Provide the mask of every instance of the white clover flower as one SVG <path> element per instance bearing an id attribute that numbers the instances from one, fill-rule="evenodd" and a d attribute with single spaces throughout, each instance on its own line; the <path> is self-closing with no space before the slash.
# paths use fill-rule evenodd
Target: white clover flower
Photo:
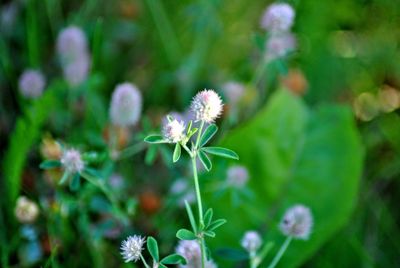
<path id="1" fill-rule="evenodd" d="M 245 249 L 250 253 L 254 253 L 255 252 L 261 247 L 262 243 L 262 239 L 258 232 L 254 231 L 247 231 L 244 235 L 241 241 L 241 246 Z"/>
<path id="2" fill-rule="evenodd" d="M 271 31 L 272 33 L 289 31 L 293 24 L 295 16 L 295 12 L 292 7 L 288 4 L 284 3 L 274 3 L 267 7 L 262 17 L 261 22 L 261 26 L 263 29 Z"/>
<path id="3" fill-rule="evenodd" d="M 79 27 L 75 26 L 69 26 L 61 31 L 58 36 L 57 41 L 57 52 L 59 53 L 60 57 L 64 64 L 74 61 L 83 54 L 87 54 L 87 40 L 85 34 Z"/>
<path id="4" fill-rule="evenodd" d="M 81 156 L 80 152 L 74 149 L 69 149 L 65 151 L 64 151 L 62 156 L 61 159 L 61 163 L 67 172 L 72 173 L 81 172 L 84 168 L 84 163 L 81 157 Z"/>
<path id="5" fill-rule="evenodd" d="M 144 244 L 145 244 L 146 240 L 145 238 L 137 235 L 133 235 L 135 236 L 128 236 L 127 239 L 122 242 L 121 245 L 120 250 L 121 248 L 121 254 L 125 262 L 126 263 L 132 261 L 136 262 L 136 261 L 140 259 L 141 253 L 143 249 Z"/>
<path id="6" fill-rule="evenodd" d="M 271 60 L 277 58 L 285 56 L 290 52 L 292 52 L 296 47 L 296 39 L 293 34 L 289 33 L 281 33 L 283 34 L 274 35 L 269 38 L 266 43 L 266 57 Z"/>
<path id="7" fill-rule="evenodd" d="M 20 92 L 24 97 L 33 99 L 41 96 L 43 92 L 46 83 L 45 78 L 41 72 L 37 70 L 30 69 L 26 69 L 22 74 L 19 79 L 19 86 Z"/>
<path id="8" fill-rule="evenodd" d="M 70 26 L 62 30 L 59 34 L 57 40 L 57 51 L 60 58 L 63 71 L 64 77 L 68 83 L 72 86 L 76 86 L 82 83 L 86 79 L 89 72 L 91 60 L 86 37 L 84 32 L 78 27 L 74 26 Z"/>
<path id="9" fill-rule="evenodd" d="M 126 126 L 135 125 L 138 121 L 140 117 L 142 108 L 142 97 L 140 92 L 136 86 L 130 83 L 125 82 L 121 84 L 117 85 L 112 95 L 109 113 L 111 122 L 115 125 L 122 126 Z"/>
<path id="10" fill-rule="evenodd" d="M 234 81 L 231 81 L 224 83 L 221 87 L 225 97 L 227 98 L 229 104 L 234 105 L 238 103 L 243 95 L 245 91 L 245 86 L 242 84 L 238 82 Z"/>
<path id="11" fill-rule="evenodd" d="M 68 83 L 69 85 L 74 87 L 80 85 L 87 77 L 89 73 L 90 67 L 90 60 L 89 55 L 84 53 L 85 54 L 82 54 L 77 58 L 75 60 L 68 63 L 63 66 L 63 74 L 65 79 Z"/>
<path id="12" fill-rule="evenodd" d="M 195 121 L 203 121 L 207 123 L 212 123 L 221 115 L 223 106 L 222 101 L 219 95 L 213 90 L 209 89 L 209 90 L 206 89 L 196 94 L 191 104 L 191 109 L 194 114 Z"/>
<path id="13" fill-rule="evenodd" d="M 197 268 L 201 267 L 201 249 L 199 244 L 198 241 L 194 240 L 181 240 L 176 248 L 176 253 L 182 256 L 186 259 L 187 263 L 186 265 L 179 265 L 180 268 Z M 206 268 L 217 268 L 217 265 L 211 260 L 206 260 L 208 261 L 204 264 Z"/>
<path id="14" fill-rule="evenodd" d="M 244 187 L 249 178 L 249 176 L 247 168 L 243 166 L 237 165 L 228 168 L 227 173 L 227 184 L 230 186 L 238 188 Z"/>
<path id="15" fill-rule="evenodd" d="M 167 140 L 171 143 L 177 143 L 183 140 L 185 136 L 185 126 L 183 121 L 179 121 L 175 119 L 172 119 L 174 120 L 170 121 L 164 126 L 163 131 L 163 135 L 166 140 Z"/>
<path id="16" fill-rule="evenodd" d="M 299 239 L 307 240 L 311 232 L 313 224 L 313 218 L 311 212 L 309 208 L 302 205 L 295 205 L 287 210 L 280 224 L 280 228 L 283 234 Z"/>
<path id="17" fill-rule="evenodd" d="M 31 223 L 35 221 L 39 213 L 39 209 L 36 203 L 30 200 L 24 196 L 20 196 L 17 200 L 16 206 L 15 209 L 15 215 L 18 220 L 22 223 Z"/>

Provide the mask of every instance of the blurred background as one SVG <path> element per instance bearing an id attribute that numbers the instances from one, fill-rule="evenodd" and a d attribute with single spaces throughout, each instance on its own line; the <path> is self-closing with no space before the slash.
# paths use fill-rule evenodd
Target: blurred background
<path id="1" fill-rule="evenodd" d="M 221 131 L 214 142 L 235 150 L 241 158 L 238 164 L 248 169 L 249 179 L 245 187 L 226 186 L 227 170 L 236 163 L 215 159 L 213 171 L 200 174 L 207 207 L 213 207 L 216 215 L 229 220 L 210 243 L 213 257 L 220 267 L 247 267 L 245 261 L 228 259 L 219 252 L 222 247 L 240 248 L 240 239 L 246 230 L 255 229 L 261 232 L 265 241 L 274 241 L 274 253 L 284 240 L 277 227 L 285 208 L 297 203 L 304 203 L 314 212 L 315 228 L 309 241 L 294 241 L 279 267 L 400 267 L 400 218 L 398 206 L 400 199 L 400 2 L 396 0 L 289 0 L 296 13 L 291 33 L 295 39 L 283 53 L 274 52 L 268 42 L 272 36 L 259 25 L 264 11 L 273 1 L 218 0 L 170 1 L 144 0 L 68 0 L 2 0 L 0 6 L 0 84 L 1 216 L 0 221 L 1 267 L 135 267 L 134 264 L 124 264 L 119 254 L 119 244 L 126 235 L 140 233 L 157 237 L 164 255 L 173 251 L 176 245 L 175 231 L 188 224 L 181 198 L 190 199 L 191 175 L 187 158 L 172 166 L 170 146 L 153 147 L 142 144 L 143 136 L 159 130 L 164 115 L 174 112 L 184 117 L 194 93 L 204 88 L 214 88 L 226 102 L 223 117 L 217 122 Z M 127 153 L 127 157 L 117 160 L 107 157 L 93 164 L 114 194 L 120 207 L 119 214 L 112 208 L 104 193 L 82 180 L 79 191 L 56 185 L 62 174 L 59 170 L 42 171 L 39 166 L 42 160 L 60 157 L 56 139 L 84 151 L 110 152 L 110 133 L 115 134 L 117 150 Z M 110 99 L 115 86 L 126 81 L 134 83 L 141 92 L 143 108 L 139 124 L 112 133 L 108 115 Z M 85 36 L 76 38 L 84 49 L 69 66 L 63 55 L 62 31 L 71 26 L 79 28 Z M 30 219 L 17 218 L 16 205 L 22 195 L 37 203 L 39 213 Z M 24 89 L 24 83 L 44 88 L 37 93 Z M 40 71 L 40 78 L 34 75 L 23 80 L 25 70 Z"/>

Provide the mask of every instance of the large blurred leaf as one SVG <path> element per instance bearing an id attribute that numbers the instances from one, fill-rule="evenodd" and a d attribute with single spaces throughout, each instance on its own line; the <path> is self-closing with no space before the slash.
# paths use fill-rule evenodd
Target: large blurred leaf
<path id="1" fill-rule="evenodd" d="M 346 222 L 353 209 L 356 200 L 362 165 L 363 152 L 350 110 L 345 107 L 333 105 L 325 105 L 314 111 L 309 110 L 299 98 L 284 90 L 280 90 L 273 95 L 269 104 L 254 119 L 228 135 L 221 145 L 237 152 L 240 157 L 240 163 L 248 167 L 251 177 L 250 186 L 257 196 L 253 202 L 239 207 L 227 207 L 228 199 L 206 204 L 215 207 L 215 216 L 227 218 L 228 222 L 218 233 L 218 246 L 227 245 L 239 245 L 241 233 L 249 229 L 265 229 L 265 240 L 273 239 L 278 245 L 284 240 L 278 229 L 277 225 L 285 209 L 296 203 L 303 203 L 312 209 L 315 220 L 315 227 L 309 241 L 294 241 L 280 263 L 280 267 L 294 267 L 299 265 L 309 257 Z"/>

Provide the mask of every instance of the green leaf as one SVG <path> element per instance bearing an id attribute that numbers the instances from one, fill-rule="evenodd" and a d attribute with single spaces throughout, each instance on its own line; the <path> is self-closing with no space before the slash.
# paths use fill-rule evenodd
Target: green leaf
<path id="1" fill-rule="evenodd" d="M 357 199 L 363 160 L 363 150 L 352 112 L 348 107 L 341 105 L 324 104 L 312 109 L 308 108 L 302 99 L 285 90 L 279 90 L 271 96 L 268 104 L 251 120 L 229 133 L 220 145 L 231 148 L 240 155 L 241 163 L 247 167 L 251 177 L 248 186 L 255 195 L 251 203 L 235 207 L 226 206 L 230 197 L 223 197 L 217 202 L 213 202 L 214 213 L 227 219 L 229 223 L 218 231 L 218 239 L 210 240 L 210 246 L 215 247 L 237 243 L 242 235 L 236 230 L 246 230 L 265 224 L 268 217 L 270 226 L 277 226 L 286 209 L 295 204 L 303 204 L 310 207 L 315 220 L 314 229 L 308 241 L 292 243 L 279 263 L 281 267 L 299 267 L 308 259 L 346 223 L 351 215 Z M 282 235 L 277 228 L 272 228 L 267 232 L 270 241 L 282 241 Z M 275 255 L 280 247 L 274 247 L 269 254 Z M 211 202 L 211 197 L 204 196 L 205 202 Z M 219 163 L 215 161 L 215 167 L 219 167 Z M 276 210 L 273 215 L 265 215 Z M 239 214 L 241 221 L 236 220 Z M 252 137 L 247 140 L 242 137 Z M 259 267 L 266 267 L 262 263 Z"/>
<path id="2" fill-rule="evenodd" d="M 183 264 L 183 265 L 187 264 L 187 262 L 185 258 L 180 255 L 176 254 L 172 254 L 162 259 L 161 262 L 163 264 Z"/>
<path id="3" fill-rule="evenodd" d="M 163 143 L 167 143 L 167 141 L 160 135 L 147 135 L 149 136 L 145 137 L 144 141 L 148 143 L 154 144 Z"/>
<path id="4" fill-rule="evenodd" d="M 216 232 L 211 231 L 207 230 L 209 231 L 204 231 L 204 235 L 209 237 L 214 238 L 216 234 L 214 233 Z"/>
<path id="5" fill-rule="evenodd" d="M 214 124 L 210 124 L 207 128 L 203 133 L 200 140 L 200 147 L 202 147 L 216 134 L 218 130 L 218 127 Z"/>
<path id="6" fill-rule="evenodd" d="M 181 240 L 193 240 L 197 239 L 196 235 L 192 232 L 186 229 L 181 229 L 177 231 L 176 237 L 179 238 Z"/>
<path id="7" fill-rule="evenodd" d="M 63 174 L 63 175 L 59 181 L 59 183 L 57 184 L 61 185 L 65 183 L 70 177 L 70 173 L 69 173 L 65 171 Z"/>
<path id="8" fill-rule="evenodd" d="M 181 155 L 181 147 L 179 143 L 176 143 L 175 148 L 173 154 L 173 161 L 174 163 L 178 161 Z"/>
<path id="9" fill-rule="evenodd" d="M 217 220 L 216 220 L 209 225 L 208 230 L 210 230 L 211 231 L 216 229 L 221 226 L 227 222 L 227 220 L 223 219 L 219 219 Z"/>
<path id="10" fill-rule="evenodd" d="M 69 187 L 71 191 L 77 191 L 80 187 L 80 175 L 79 173 L 75 173 L 72 177 L 71 181 L 70 179 Z"/>
<path id="11" fill-rule="evenodd" d="M 213 209 L 211 208 L 209 208 L 204 215 L 204 222 L 206 229 L 209 226 L 212 220 L 213 214 Z"/>
<path id="12" fill-rule="evenodd" d="M 226 158 L 237 160 L 239 159 L 239 156 L 233 151 L 232 150 L 221 147 L 204 147 L 200 150 L 207 152 L 207 153 L 215 155 Z"/>
<path id="13" fill-rule="evenodd" d="M 159 260 L 159 253 L 158 244 L 156 240 L 152 237 L 150 235 L 147 239 L 147 247 L 150 254 L 155 261 L 156 262 L 160 261 Z"/>
<path id="14" fill-rule="evenodd" d="M 185 202 L 185 206 L 189 219 L 190 222 L 192 227 L 193 232 L 196 233 L 197 231 L 196 222 L 191 208 L 188 202 L 186 201 L 188 200 L 183 201 Z"/>
<path id="15" fill-rule="evenodd" d="M 211 161 L 207 155 L 208 154 L 204 153 L 201 149 L 199 152 L 198 150 L 198 155 L 200 160 L 207 171 L 210 171 L 212 167 L 212 165 Z"/>
<path id="16" fill-rule="evenodd" d="M 42 162 L 39 167 L 42 169 L 49 169 L 61 167 L 61 162 L 57 160 L 46 160 Z"/>

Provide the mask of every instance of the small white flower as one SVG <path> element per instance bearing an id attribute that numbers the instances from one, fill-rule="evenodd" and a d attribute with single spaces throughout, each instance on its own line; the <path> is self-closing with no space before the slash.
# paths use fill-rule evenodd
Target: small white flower
<path id="1" fill-rule="evenodd" d="M 294 21 L 295 13 L 293 9 L 289 4 L 283 3 L 274 3 L 267 7 L 262 17 L 261 22 L 261 26 L 263 29 L 271 31 L 272 33 L 289 31 L 292 26 Z"/>
<path id="2" fill-rule="evenodd" d="M 175 119 L 172 119 L 174 120 L 168 122 L 164 127 L 163 130 L 163 137 L 171 143 L 177 143 L 181 141 L 185 136 L 185 126 L 183 122 L 184 121 L 179 121 Z"/>
<path id="3" fill-rule="evenodd" d="M 234 105 L 238 103 L 243 95 L 245 91 L 245 86 L 242 84 L 238 82 L 232 81 L 231 81 L 224 83 L 221 87 L 225 97 L 227 98 L 229 104 Z"/>
<path id="4" fill-rule="evenodd" d="M 209 90 L 205 89 L 197 94 L 193 99 L 191 106 L 191 109 L 194 114 L 195 121 L 203 121 L 207 123 L 212 123 L 221 115 L 223 106 L 222 101 L 219 95 L 213 90 Z"/>
<path id="5" fill-rule="evenodd" d="M 307 240 L 311 232 L 313 225 L 313 218 L 311 212 L 309 208 L 302 205 L 295 205 L 287 210 L 280 224 L 280 228 L 283 234 L 299 239 Z"/>
<path id="6" fill-rule="evenodd" d="M 112 95 L 109 112 L 111 121 L 114 125 L 122 126 L 126 126 L 135 125 L 138 121 L 140 117 L 142 108 L 142 97 L 140 92 L 136 86 L 130 83 L 124 83 L 117 85 Z"/>
<path id="7" fill-rule="evenodd" d="M 121 248 L 121 254 L 125 262 L 126 263 L 132 261 L 136 262 L 136 261 L 140 259 L 141 253 L 146 239 L 143 237 L 136 235 L 132 236 L 128 236 L 127 239 L 122 242 L 121 245 L 120 250 Z"/>
<path id="8" fill-rule="evenodd" d="M 69 26 L 60 32 L 57 38 L 57 50 L 61 63 L 65 80 L 67 81 L 69 85 L 75 87 L 82 83 L 87 77 L 89 73 L 91 60 L 86 37 L 84 32 L 78 27 L 74 26 Z"/>
<path id="9" fill-rule="evenodd" d="M 262 240 L 258 232 L 254 231 L 247 231 L 244 235 L 241 241 L 241 246 L 245 249 L 250 253 L 256 252 L 261 246 L 262 244 Z"/>
<path id="10" fill-rule="evenodd" d="M 243 166 L 237 165 L 228 168 L 227 173 L 227 184 L 230 186 L 238 188 L 244 187 L 249 178 L 249 176 L 247 168 Z"/>
<path id="11" fill-rule="evenodd" d="M 176 248 L 176 253 L 182 256 L 186 259 L 187 263 L 186 265 L 179 265 L 180 268 L 197 268 L 201 267 L 201 249 L 199 244 L 198 241 L 194 240 L 181 240 Z M 217 265 L 212 261 L 214 260 L 208 260 L 205 264 L 205 268 L 217 268 Z"/>
<path id="12" fill-rule="evenodd" d="M 84 163 L 81 157 L 81 156 L 80 152 L 74 149 L 69 149 L 65 151 L 64 151 L 62 156 L 61 159 L 61 163 L 67 172 L 72 173 L 81 172 L 84 168 Z"/>
<path id="13" fill-rule="evenodd" d="M 293 34 L 289 33 L 284 33 L 280 34 L 274 35 L 269 38 L 266 43 L 266 57 L 271 60 L 277 58 L 285 56 L 296 48 L 296 39 Z"/>
<path id="14" fill-rule="evenodd" d="M 36 203 L 30 200 L 24 196 L 20 196 L 17 200 L 17 203 L 15 209 L 15 215 L 18 220 L 22 223 L 30 223 L 35 221 L 39 213 L 39 209 Z"/>
<path id="15" fill-rule="evenodd" d="M 46 83 L 45 78 L 41 72 L 37 70 L 29 69 L 23 72 L 19 79 L 19 88 L 21 93 L 24 97 L 33 99 L 41 96 L 43 92 Z"/>

